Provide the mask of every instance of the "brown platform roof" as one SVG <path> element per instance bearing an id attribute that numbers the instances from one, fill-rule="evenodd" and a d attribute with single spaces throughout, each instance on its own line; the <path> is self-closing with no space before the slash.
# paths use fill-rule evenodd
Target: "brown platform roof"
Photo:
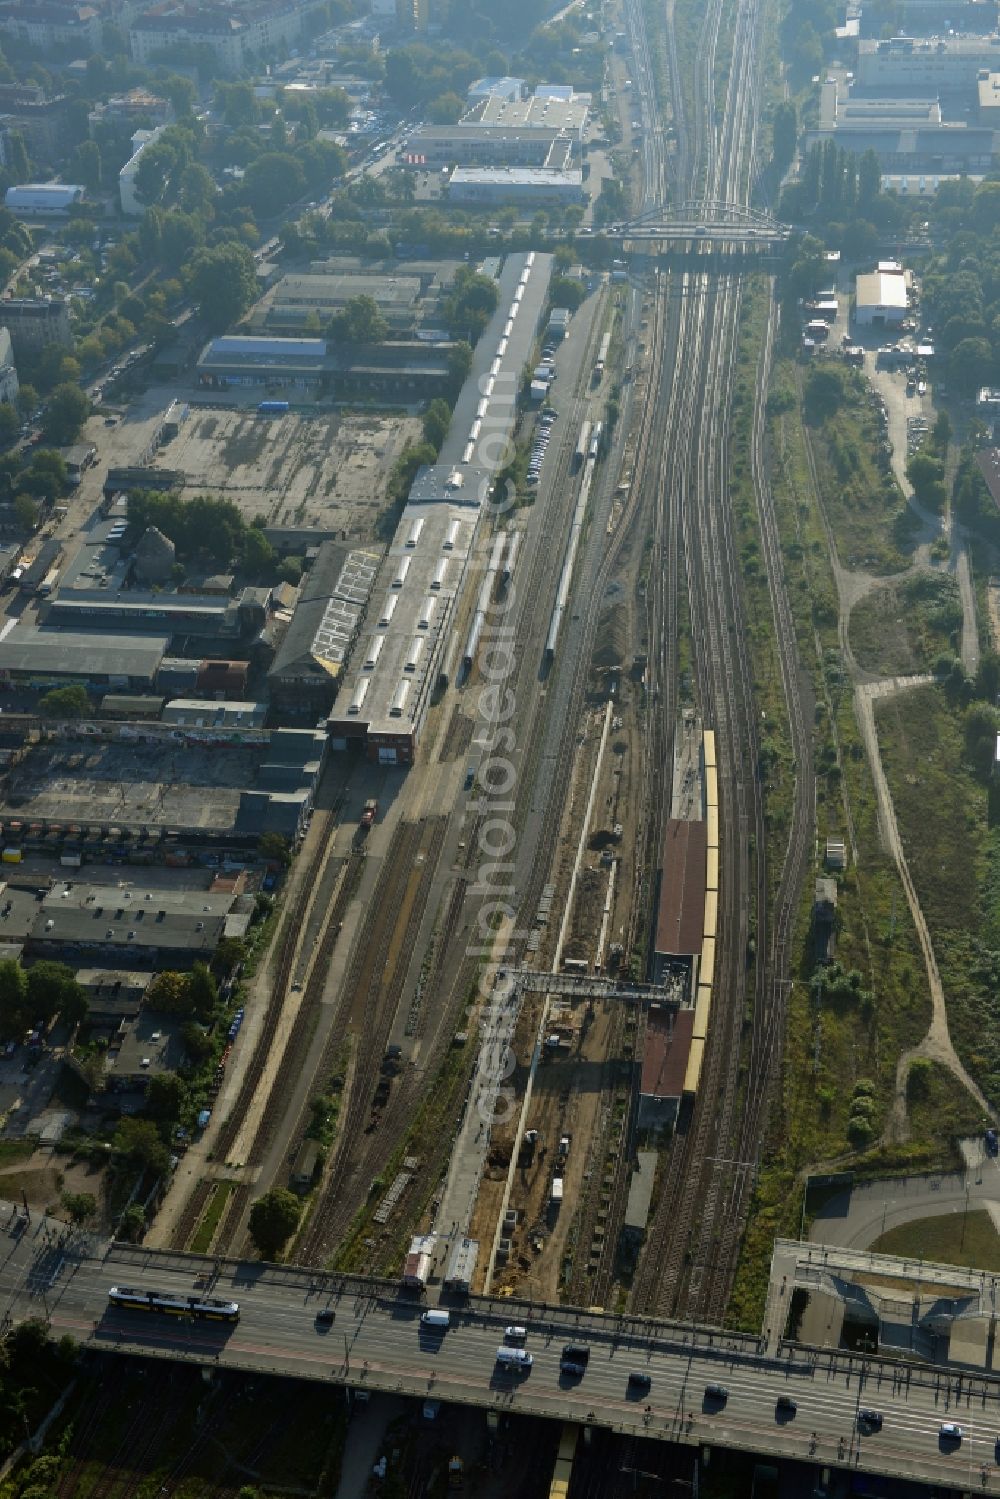
<path id="1" fill-rule="evenodd" d="M 705 822 L 670 819 L 667 824 L 664 837 L 659 905 L 657 915 L 655 950 L 661 956 L 693 956 L 701 951 L 704 928 L 707 867 L 707 835 Z"/>
<path id="2" fill-rule="evenodd" d="M 661 1099 L 680 1098 L 682 1094 L 693 1029 L 694 1013 L 691 1009 L 672 1010 L 665 1006 L 651 1005 L 648 1015 L 642 1065 L 641 1092 L 643 1096 Z"/>

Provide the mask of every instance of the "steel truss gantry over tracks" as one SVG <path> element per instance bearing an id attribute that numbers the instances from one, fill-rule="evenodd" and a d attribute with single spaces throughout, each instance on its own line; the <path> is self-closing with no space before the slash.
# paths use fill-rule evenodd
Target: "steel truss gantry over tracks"
<path id="1" fill-rule="evenodd" d="M 556 995 L 572 999 L 617 1000 L 644 1006 L 654 1003 L 678 1005 L 678 995 L 670 987 L 629 981 L 623 982 L 595 974 L 556 973 L 523 969 L 507 970 L 505 977 L 512 987 L 525 993 Z"/>
<path id="2" fill-rule="evenodd" d="M 672 207 L 665 213 L 662 208 L 652 209 L 630 221 L 614 225 L 611 234 L 624 240 L 644 240 L 672 244 L 700 241 L 737 250 L 772 248 L 785 243 L 791 235 L 790 226 L 781 223 L 768 211 L 726 201 L 692 200 Z"/>

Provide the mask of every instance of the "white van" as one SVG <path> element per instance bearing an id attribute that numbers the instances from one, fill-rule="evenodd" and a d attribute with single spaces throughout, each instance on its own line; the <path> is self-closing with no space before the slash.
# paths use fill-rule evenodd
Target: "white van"
<path id="1" fill-rule="evenodd" d="M 424 1312 L 421 1316 L 421 1324 L 430 1329 L 443 1331 L 450 1326 L 450 1314 L 447 1310 L 437 1309 L 431 1309 Z"/>
<path id="2" fill-rule="evenodd" d="M 500 1346 L 497 1350 L 496 1359 L 497 1363 L 517 1371 L 530 1369 L 533 1362 L 532 1354 L 523 1348 L 506 1346 Z"/>

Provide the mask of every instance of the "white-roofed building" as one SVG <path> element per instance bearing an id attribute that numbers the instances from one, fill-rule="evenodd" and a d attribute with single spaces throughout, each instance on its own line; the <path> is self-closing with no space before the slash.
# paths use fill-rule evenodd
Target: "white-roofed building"
<path id="1" fill-rule="evenodd" d="M 563 169 L 540 167 L 457 167 L 450 176 L 448 186 L 449 199 L 456 202 L 482 202 L 502 204 L 575 203 L 585 202 L 582 168 Z"/>
<path id="2" fill-rule="evenodd" d="M 5 194 L 5 206 L 12 212 L 23 217 L 40 217 L 66 214 L 76 204 L 82 201 L 85 191 L 82 185 L 58 183 L 36 183 L 10 187 Z"/>
<path id="3" fill-rule="evenodd" d="M 856 277 L 855 323 L 860 326 L 886 326 L 900 323 L 907 315 L 908 304 L 905 274 L 899 271 L 879 271 Z"/>

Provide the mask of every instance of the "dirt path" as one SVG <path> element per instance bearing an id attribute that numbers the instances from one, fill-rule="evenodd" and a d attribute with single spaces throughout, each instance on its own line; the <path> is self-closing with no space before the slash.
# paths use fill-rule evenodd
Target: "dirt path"
<path id="1" fill-rule="evenodd" d="M 918 1045 L 901 1054 L 897 1063 L 895 1100 L 886 1131 L 888 1139 L 905 1139 L 908 1131 L 906 1103 L 906 1082 L 911 1063 L 918 1055 L 939 1062 L 950 1070 L 988 1115 L 990 1111 L 983 1095 L 966 1070 L 955 1052 L 950 1036 L 944 992 L 930 935 L 909 870 L 881 757 L 875 722 L 875 702 L 900 692 L 932 684 L 934 679 L 929 674 L 858 685 L 855 689 L 855 709 L 871 769 L 878 808 L 879 826 L 883 845 L 894 858 L 914 924 L 926 968 L 932 1004 L 932 1019 L 927 1032 Z"/>

